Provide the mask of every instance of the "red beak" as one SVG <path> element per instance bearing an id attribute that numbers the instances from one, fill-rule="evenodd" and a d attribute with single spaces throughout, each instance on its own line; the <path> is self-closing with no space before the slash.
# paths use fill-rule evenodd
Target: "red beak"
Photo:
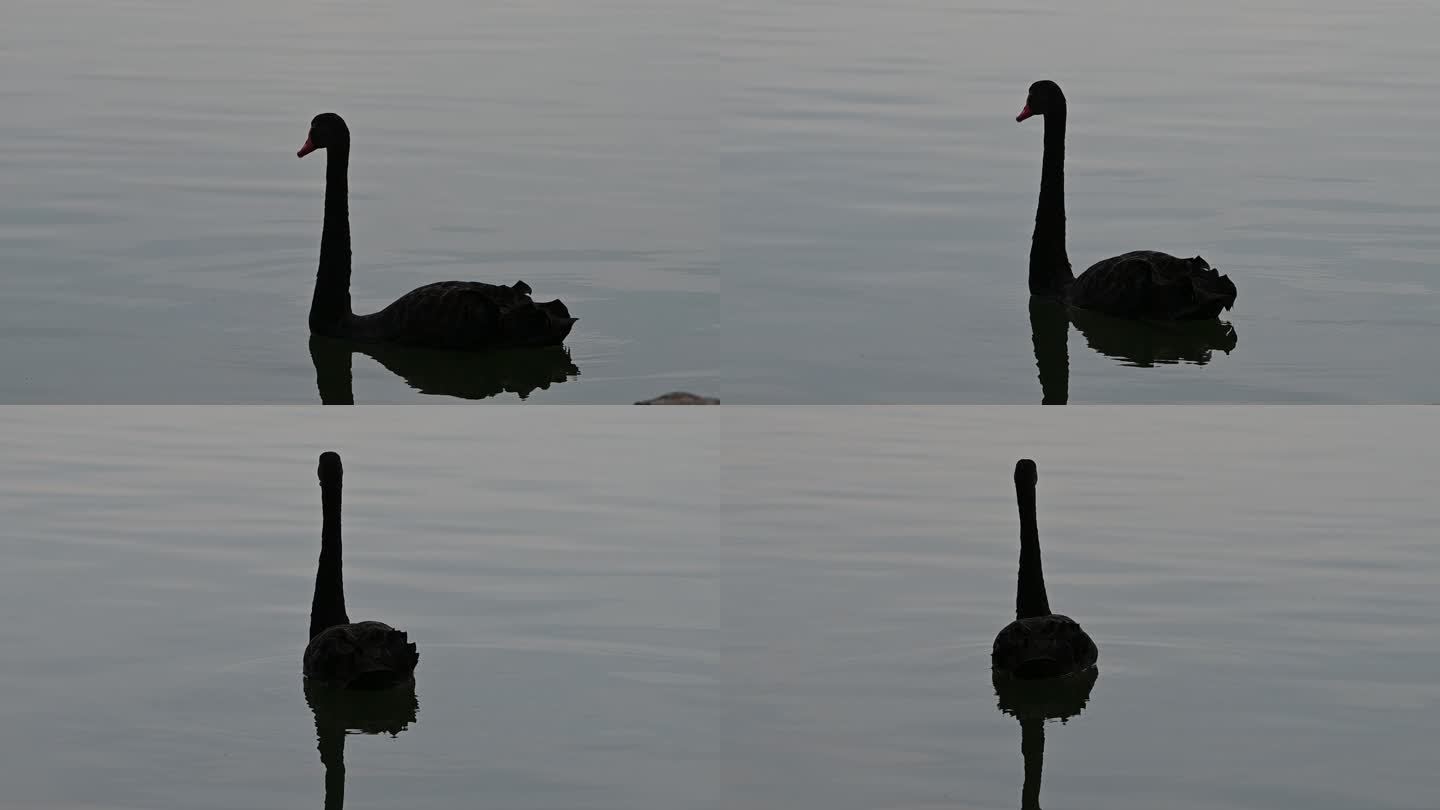
<path id="1" fill-rule="evenodd" d="M 1034 115 L 1027 103 L 1016 117 L 1016 122 L 1021 122 Z M 308 147 L 308 140 L 307 145 Z"/>
<path id="2" fill-rule="evenodd" d="M 307 137 L 306 141 L 297 153 L 297 158 L 302 158 L 306 155 L 316 150 L 311 139 Z"/>

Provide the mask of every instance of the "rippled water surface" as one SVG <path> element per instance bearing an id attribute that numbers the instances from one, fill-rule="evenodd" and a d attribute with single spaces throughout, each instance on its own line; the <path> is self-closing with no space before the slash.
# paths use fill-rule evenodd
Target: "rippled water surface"
<path id="1" fill-rule="evenodd" d="M 345 115 L 352 129 L 351 198 L 356 311 L 372 312 L 420 284 L 454 278 L 531 284 L 538 298 L 562 298 L 581 319 L 568 342 L 571 357 L 483 360 L 353 356 L 355 401 L 418 401 L 425 395 L 622 403 L 676 388 L 713 389 L 718 369 L 718 269 L 701 200 L 712 180 L 713 55 L 703 55 L 693 40 L 715 13 L 689 4 L 628 0 L 598 4 L 572 0 L 479 4 L 442 0 L 407 3 L 9 0 L 0 33 L 0 172 L 6 179 L 0 219 L 5 294 L 0 295 L 0 402 L 311 402 L 344 398 L 352 357 L 307 347 L 306 315 L 317 262 L 324 180 L 323 155 L 295 160 L 313 114 L 331 109 Z"/>
<path id="2" fill-rule="evenodd" d="M 1432 402 L 1440 399 L 1440 360 L 1431 348 L 1440 325 L 1436 188 L 1440 180 L 1433 144 L 1437 120 L 1440 10 L 1433 3 L 1272 0 L 1180 4 L 1111 0 L 1084 3 L 818 0 L 777 3 L 741 0 L 728 6 L 720 75 L 727 135 L 722 151 L 725 381 L 729 400 L 753 402 L 1134 402 L 1215 401 Z M 1241 294 L 1228 319 L 1235 336 L 1125 330 L 1027 310 L 1026 266 L 1040 173 L 1043 121 L 1014 122 L 1031 81 L 1057 79 L 1069 97 L 1067 192 L 1070 258 L 1079 271 L 1102 258 L 1141 247 L 1204 258 L 1232 275 Z"/>
<path id="3" fill-rule="evenodd" d="M 1345 810 L 1356 807 L 1417 810 L 1435 807 L 1434 749 L 1440 726 L 1440 551 L 1435 547 L 1437 415 L 1429 409 L 1299 409 L 1176 408 L 1043 411 L 1045 417 L 1017 418 L 1015 409 L 727 410 L 726 486 L 728 546 L 722 629 L 729 748 L 725 749 L 728 807 L 845 810 L 959 808 L 989 810 L 1020 807 L 1027 768 L 1044 809 Z M 991 682 L 989 651 L 994 634 L 1013 618 L 1018 531 L 1011 469 L 1025 455 L 1039 464 L 1038 514 L 1051 607 L 1079 620 L 1100 645 L 1099 674 L 1092 691 L 1007 697 L 1003 714 Z M 1030 758 L 1022 760 L 1022 720 Z"/>
<path id="4" fill-rule="evenodd" d="M 338 808 L 408 807 L 625 808 L 1032 808 L 1096 808 L 1425 810 L 1434 806 L 1433 746 L 1440 727 L 1440 554 L 1434 546 L 1436 418 L 1430 409 L 1165 408 L 1161 409 L 588 409 L 578 417 L 532 408 L 490 425 L 462 409 L 370 409 L 94 408 L 0 409 L 0 548 L 0 683 L 0 805 L 9 808 Z M 382 618 L 409 631 L 422 649 L 415 696 L 359 705 L 304 693 L 299 672 L 320 527 L 314 458 L 331 447 L 345 455 L 346 592 L 352 618 Z M 1011 468 L 1024 455 L 1039 463 L 1039 520 L 1051 606 L 1080 620 L 1100 645 L 1099 678 L 1061 693 L 996 695 L 988 669 L 991 638 L 1013 616 L 1017 530 Z"/>
<path id="5" fill-rule="evenodd" d="M 603 409 L 583 418 L 536 418 L 528 408 L 487 426 L 454 409 L 427 409 L 425 420 L 400 418 L 416 409 L 369 409 L 357 418 L 319 409 L 110 409 L 1 410 L 0 564 L 0 807 L 51 810 L 141 808 L 614 808 L 716 807 L 714 728 L 718 447 L 710 409 Z M 299 676 L 321 527 L 315 457 L 326 448 L 341 451 L 345 466 L 345 582 L 351 618 L 384 620 L 408 631 L 421 653 L 415 694 L 375 705 L 306 699 Z M 321 765 L 339 749 L 344 769 Z M 348 728 L 399 734 L 342 734 Z"/>

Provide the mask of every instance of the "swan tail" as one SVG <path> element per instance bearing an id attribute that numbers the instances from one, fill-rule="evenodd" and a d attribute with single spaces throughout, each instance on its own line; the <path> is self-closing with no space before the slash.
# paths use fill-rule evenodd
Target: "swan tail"
<path id="1" fill-rule="evenodd" d="M 392 629 L 386 632 L 382 646 L 370 652 L 357 668 L 358 672 L 347 683 L 349 689 L 385 689 L 412 682 L 419 657 L 416 644 L 408 641 L 407 632 Z"/>
<path id="2" fill-rule="evenodd" d="M 524 302 L 503 313 L 500 326 L 501 340 L 505 345 L 524 347 L 559 346 L 568 336 L 578 319 L 571 316 L 565 304 L 559 300 L 536 303 L 527 298 Z"/>
<path id="3" fill-rule="evenodd" d="M 1188 260 L 1189 271 L 1185 276 L 1191 285 L 1193 305 L 1188 311 L 1194 313 L 1188 318 L 1178 319 L 1203 319 L 1217 317 L 1221 311 L 1226 311 L 1232 308 L 1237 296 L 1237 290 L 1230 278 L 1209 265 L 1201 256 Z"/>
<path id="4" fill-rule="evenodd" d="M 412 674 L 418 665 L 419 656 L 416 644 L 408 641 L 408 633 L 404 631 L 393 630 L 387 635 L 386 644 L 389 668 L 398 673 Z"/>

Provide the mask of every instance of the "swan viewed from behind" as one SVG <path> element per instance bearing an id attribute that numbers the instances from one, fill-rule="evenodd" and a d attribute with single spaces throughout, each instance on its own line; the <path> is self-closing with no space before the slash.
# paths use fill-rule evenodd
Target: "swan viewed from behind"
<path id="1" fill-rule="evenodd" d="M 576 321 L 560 300 L 537 303 L 530 298 L 531 289 L 523 280 L 509 286 L 446 280 L 412 290 L 376 314 L 357 315 L 352 312 L 350 290 L 352 259 L 348 203 L 348 166 L 351 141 L 347 123 L 336 113 L 323 113 L 312 119 L 308 136 L 297 158 L 323 148 L 328 152 L 321 251 L 309 319 L 311 335 L 423 347 L 468 350 L 561 345 Z"/>
<path id="2" fill-rule="evenodd" d="M 350 623 L 345 604 L 342 570 L 341 512 L 343 467 L 338 453 L 325 451 L 319 458 L 318 472 L 322 493 L 322 543 L 315 583 L 308 642 L 303 657 L 303 672 L 306 679 L 319 685 L 350 689 L 382 689 L 413 684 L 418 658 L 417 645 L 408 642 L 408 635 L 376 620 Z"/>
<path id="3" fill-rule="evenodd" d="M 1056 82 L 1045 80 L 1032 83 L 1024 107 L 1016 118 L 1017 123 L 1037 114 L 1045 118 L 1041 185 L 1029 263 L 1029 284 L 1031 295 L 1064 300 L 1068 305 L 1125 319 L 1146 320 L 1211 320 L 1234 305 L 1237 290 L 1229 277 L 1218 273 L 1202 257 L 1183 259 L 1162 252 L 1147 250 L 1133 251 L 1095 263 L 1078 277 L 1074 277 L 1066 250 L 1064 194 L 1064 160 L 1067 101 Z"/>
<path id="4" fill-rule="evenodd" d="M 1037 524 L 1035 494 L 1038 475 L 1035 463 L 1027 458 L 1016 463 L 1014 476 L 1021 527 L 1021 548 L 1017 586 L 1016 619 L 997 635 L 992 650 L 992 667 L 995 673 L 1019 679 L 1053 678 L 1080 673 L 1094 666 L 1098 658 L 1097 646 L 1079 624 L 1069 617 L 1051 612 L 1043 576 Z"/>

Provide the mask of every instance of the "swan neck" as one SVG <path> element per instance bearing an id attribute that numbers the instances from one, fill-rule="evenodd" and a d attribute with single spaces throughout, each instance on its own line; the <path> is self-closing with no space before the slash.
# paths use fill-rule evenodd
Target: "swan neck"
<path id="1" fill-rule="evenodd" d="M 1020 721 L 1022 732 L 1022 755 L 1024 763 L 1024 780 L 1022 790 L 1022 801 L 1021 810 L 1040 810 L 1039 800 L 1043 771 L 1044 748 L 1045 744 L 1044 721 L 1039 718 L 1027 718 Z"/>
<path id="2" fill-rule="evenodd" d="M 322 544 L 316 576 L 309 635 L 311 640 L 330 627 L 349 623 L 343 591 L 341 525 L 341 487 L 338 482 L 322 483 L 322 507 L 323 511 Z"/>
<path id="3" fill-rule="evenodd" d="M 1043 574 L 1036 516 L 1034 483 L 1017 483 L 1017 496 L 1021 526 L 1021 548 L 1017 592 L 1017 619 L 1024 619 L 1051 614 Z"/>
<path id="4" fill-rule="evenodd" d="M 328 147 L 323 227 L 319 263 L 309 319 L 312 334 L 341 336 L 352 314 L 350 294 L 351 264 L 351 243 L 348 207 L 348 167 L 350 147 L 348 141 Z"/>
<path id="5" fill-rule="evenodd" d="M 1062 100 L 1056 109 L 1048 110 L 1044 116 L 1044 144 L 1041 185 L 1030 257 L 1029 280 L 1031 294 L 1036 296 L 1059 297 L 1074 279 L 1066 249 L 1064 194 L 1064 177 L 1066 109 Z"/>

